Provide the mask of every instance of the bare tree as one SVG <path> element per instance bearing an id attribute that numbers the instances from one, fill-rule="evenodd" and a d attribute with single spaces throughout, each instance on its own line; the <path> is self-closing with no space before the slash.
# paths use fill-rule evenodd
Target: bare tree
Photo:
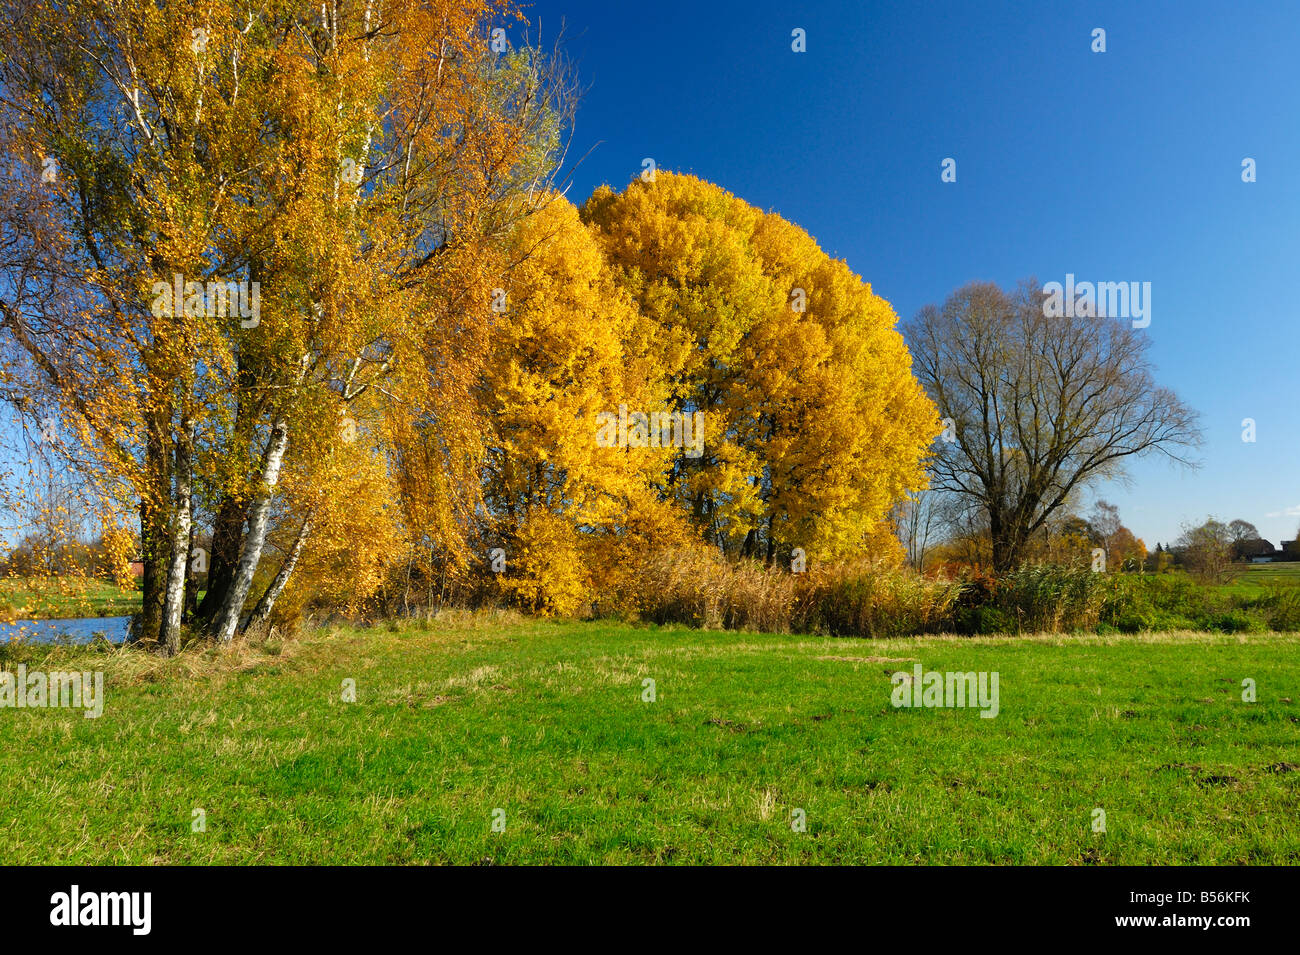
<path id="1" fill-rule="evenodd" d="M 1047 317 L 1043 304 L 1046 297 L 1035 281 L 1026 281 L 1012 294 L 991 283 L 971 283 L 951 295 L 941 307 L 926 306 L 904 327 L 918 376 L 951 428 L 938 442 L 931 467 L 933 487 L 965 498 L 987 515 L 994 568 L 1001 572 L 1019 564 L 1031 537 L 1073 493 L 1103 479 L 1122 477 L 1128 459 L 1158 452 L 1186 466 L 1195 466 L 1184 454 L 1201 442 L 1196 413 L 1168 389 L 1156 385 L 1147 356 L 1148 339 L 1125 321 L 1103 317 Z"/>
<path id="2" fill-rule="evenodd" d="M 1185 526 L 1176 546 L 1184 549 L 1184 560 L 1192 573 L 1207 581 L 1217 583 L 1222 582 L 1229 576 L 1233 557 L 1233 538 L 1228 526 L 1213 518 L 1209 518 L 1202 525 L 1195 527 Z"/>
<path id="3" fill-rule="evenodd" d="M 932 489 L 924 489 L 910 494 L 897 504 L 893 512 L 894 525 L 905 551 L 908 564 L 918 570 L 924 570 L 925 560 L 930 548 L 939 538 L 943 529 L 950 526 L 956 518 L 953 502 Z"/>
<path id="4" fill-rule="evenodd" d="M 1234 519 L 1227 524 L 1227 532 L 1231 538 L 1233 559 L 1242 559 L 1254 556 L 1264 556 L 1271 553 L 1273 549 L 1271 544 L 1266 542 L 1261 539 L 1258 529 L 1251 523 L 1242 519 Z"/>
<path id="5" fill-rule="evenodd" d="M 1089 522 L 1094 532 L 1101 540 L 1108 562 L 1113 561 L 1114 557 L 1113 551 L 1117 536 L 1123 528 L 1117 507 L 1104 500 L 1098 500 L 1093 507 Z"/>
<path id="6" fill-rule="evenodd" d="M 1242 519 L 1236 519 L 1228 522 L 1227 529 L 1234 544 L 1240 544 L 1247 541 L 1260 540 L 1259 530 L 1251 523 Z"/>

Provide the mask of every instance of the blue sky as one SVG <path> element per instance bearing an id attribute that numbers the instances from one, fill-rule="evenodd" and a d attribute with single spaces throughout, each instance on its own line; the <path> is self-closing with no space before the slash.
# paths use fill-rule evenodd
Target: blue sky
<path id="1" fill-rule="evenodd" d="M 1012 285 L 1019 279 L 1152 282 L 1151 335 L 1157 378 L 1203 414 L 1202 468 L 1190 473 L 1153 459 L 1134 465 L 1130 485 L 1099 489 L 1149 547 L 1175 539 L 1183 522 L 1215 516 L 1250 520 L 1272 541 L 1294 538 L 1300 521 L 1300 427 L 1296 419 L 1300 356 L 1300 231 L 1300 3 L 1084 3 L 660 2 L 654 4 L 544 0 L 526 9 L 548 42 L 564 23 L 567 49 L 587 90 L 577 118 L 571 159 L 596 148 L 575 172 L 570 197 L 579 203 L 602 181 L 622 188 L 651 156 L 660 168 L 692 172 L 799 224 L 867 280 L 905 318 L 972 279 Z M 946 156 L 957 160 L 957 182 L 941 183 L 939 167 Z M 791 52 L 791 30 L 806 31 L 807 53 Z M 1092 53 L 1092 30 L 1106 29 L 1106 53 Z M 1256 160 L 1257 182 L 1242 183 L 1241 162 Z M 1242 419 L 1256 420 L 1257 441 L 1242 442 Z"/>

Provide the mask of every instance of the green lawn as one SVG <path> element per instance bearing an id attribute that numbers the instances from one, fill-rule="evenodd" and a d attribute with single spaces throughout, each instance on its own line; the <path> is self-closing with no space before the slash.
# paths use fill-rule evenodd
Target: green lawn
<path id="1" fill-rule="evenodd" d="M 1273 562 L 1275 563 L 1239 565 L 1239 572 L 1223 588 L 1239 595 L 1248 596 L 1256 596 L 1271 588 L 1300 586 L 1300 562 Z"/>
<path id="2" fill-rule="evenodd" d="M 110 582 L 68 577 L 36 580 L 20 578 L 0 579 L 0 616 L 43 619 L 57 619 L 128 615 L 139 612 L 142 602 L 139 590 L 120 588 Z"/>
<path id="3" fill-rule="evenodd" d="M 110 674 L 106 710 L 98 721 L 67 710 L 0 710 L 0 857 L 8 863 L 1101 863 L 1300 863 L 1300 635 L 1180 635 L 854 640 L 522 621 L 475 626 L 318 632 L 296 643 L 157 661 L 137 651 L 11 646 L 0 651 L 3 667 L 104 668 Z M 894 709 L 889 674 L 919 662 L 927 669 L 999 672 L 1000 715 L 984 720 L 975 709 Z M 1242 702 L 1242 679 L 1256 680 L 1258 702 Z M 357 702 L 341 702 L 343 680 L 356 680 Z M 1095 807 L 1106 811 L 1106 833 L 1090 830 Z M 793 810 L 806 812 L 807 832 L 792 831 Z M 657 701 L 642 702 L 644 679 L 655 680 Z M 206 811 L 206 832 L 191 832 L 196 808 Z M 492 832 L 495 809 L 504 810 L 505 832 Z"/>

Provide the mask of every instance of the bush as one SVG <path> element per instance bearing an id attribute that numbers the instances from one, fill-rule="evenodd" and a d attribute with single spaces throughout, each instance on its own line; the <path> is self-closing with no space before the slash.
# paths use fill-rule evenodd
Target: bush
<path id="1" fill-rule="evenodd" d="M 781 568 L 767 567 L 756 561 L 730 563 L 714 552 L 702 549 L 681 548 L 653 553 L 642 559 L 626 584 L 627 591 L 618 600 L 636 616 L 661 624 L 678 623 L 705 629 L 743 629 L 770 632 L 790 632 L 796 577 Z"/>
<path id="2" fill-rule="evenodd" d="M 1225 633 L 1259 633 L 1268 631 L 1268 625 L 1258 616 L 1242 609 L 1235 609 L 1219 615 L 1212 620 L 1209 629 L 1218 630 Z"/>
<path id="3" fill-rule="evenodd" d="M 1016 622 L 1011 616 L 1001 609 L 991 606 L 957 608 L 954 620 L 953 631 L 965 635 L 976 635 L 1020 632 Z"/>
<path id="4" fill-rule="evenodd" d="M 1300 587 L 1275 588 L 1258 602 L 1270 629 L 1278 631 L 1300 631 Z"/>
<path id="5" fill-rule="evenodd" d="M 1006 616 L 1014 621 L 1016 630 L 1036 631 L 1058 631 L 1095 628 L 1101 616 L 1109 580 L 1102 575 L 1093 573 L 1090 568 L 1076 565 L 1027 565 L 999 578 L 995 604 Z"/>
<path id="6" fill-rule="evenodd" d="M 1086 565 L 1029 565 L 997 577 L 978 570 L 927 576 L 876 561 L 813 566 L 799 574 L 753 560 L 729 561 L 713 548 L 698 546 L 650 549 L 629 556 L 618 572 L 591 581 L 583 613 L 711 629 L 827 634 L 834 636 L 889 637 L 933 633 L 984 634 L 1034 632 L 1077 632 L 1130 633 L 1188 630 L 1254 633 L 1270 629 L 1300 631 L 1300 587 L 1277 588 L 1262 597 L 1244 597 L 1224 588 L 1201 584 L 1182 574 L 1144 575 L 1095 573 Z M 581 590 L 570 587 L 560 592 L 526 591 L 536 578 L 521 561 L 511 594 L 486 575 L 477 590 L 467 584 L 456 590 L 465 606 L 510 603 L 532 612 L 570 614 Z"/>
<path id="7" fill-rule="evenodd" d="M 793 622 L 798 630 L 836 635 L 880 637 L 939 632 L 949 629 L 952 612 L 965 588 L 964 582 L 925 578 L 907 571 L 862 565 L 816 568 L 803 578 L 797 588 L 798 603 Z"/>

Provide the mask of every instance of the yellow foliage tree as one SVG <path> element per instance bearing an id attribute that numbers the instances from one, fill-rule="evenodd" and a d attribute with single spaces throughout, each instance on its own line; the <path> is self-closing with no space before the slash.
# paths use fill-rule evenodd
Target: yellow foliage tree
<path id="1" fill-rule="evenodd" d="M 30 4 L 0 0 L 0 17 L 24 20 L 24 31 L 0 31 L 0 232 L 13 239 L 0 262 L 0 398 L 15 393 L 18 412 L 28 418 L 50 411 L 93 471 L 139 513 L 144 579 L 140 637 L 174 652 L 194 591 L 187 570 L 197 522 L 213 523 L 210 586 L 188 622 L 223 642 L 234 637 L 254 602 L 266 544 L 280 517 L 294 536 L 305 522 L 287 510 L 282 475 L 311 461 L 296 450 L 365 396 L 382 393 L 390 431 L 472 459 L 477 429 L 455 413 L 476 380 L 480 352 L 465 300 L 486 299 L 496 265 L 490 250 L 548 179 L 563 126 L 563 90 L 533 50 L 493 50 L 489 28 L 516 12 L 497 0 L 408 0 L 313 3 L 297 0 L 127 5 L 91 0 Z"/>
<path id="2" fill-rule="evenodd" d="M 583 206 L 583 217 L 596 232 L 619 282 L 654 326 L 655 352 L 676 410 L 704 413 L 707 438 L 703 456 L 676 458 L 668 480 L 668 491 L 690 512 L 699 528 L 728 554 L 784 561 L 795 547 L 811 558 L 867 556 L 897 560 L 901 553 L 888 529 L 887 512 L 899 498 L 925 484 L 923 462 L 941 427 L 936 411 L 912 375 L 910 359 L 891 307 L 842 262 L 827 256 L 807 233 L 775 214 L 762 212 L 718 187 L 692 176 L 660 172 L 653 181 L 635 181 L 621 195 L 603 186 Z"/>
<path id="3" fill-rule="evenodd" d="M 513 598 L 530 609 L 557 614 L 572 614 L 589 598 L 601 569 L 609 566 L 629 529 L 639 538 L 651 526 L 655 540 L 684 531 L 656 511 L 667 509 L 652 490 L 669 466 L 673 448 L 603 446 L 598 440 L 600 415 L 617 413 L 620 406 L 653 406 L 664 402 L 663 383 L 645 344 L 650 327 L 612 280 L 600 249 L 569 202 L 557 196 L 513 230 L 508 246 L 510 264 L 501 311 L 493 316 L 492 342 L 480 393 L 489 432 L 483 474 L 485 503 L 491 519 L 485 531 L 484 547 L 500 546 L 507 553 L 502 585 Z"/>

